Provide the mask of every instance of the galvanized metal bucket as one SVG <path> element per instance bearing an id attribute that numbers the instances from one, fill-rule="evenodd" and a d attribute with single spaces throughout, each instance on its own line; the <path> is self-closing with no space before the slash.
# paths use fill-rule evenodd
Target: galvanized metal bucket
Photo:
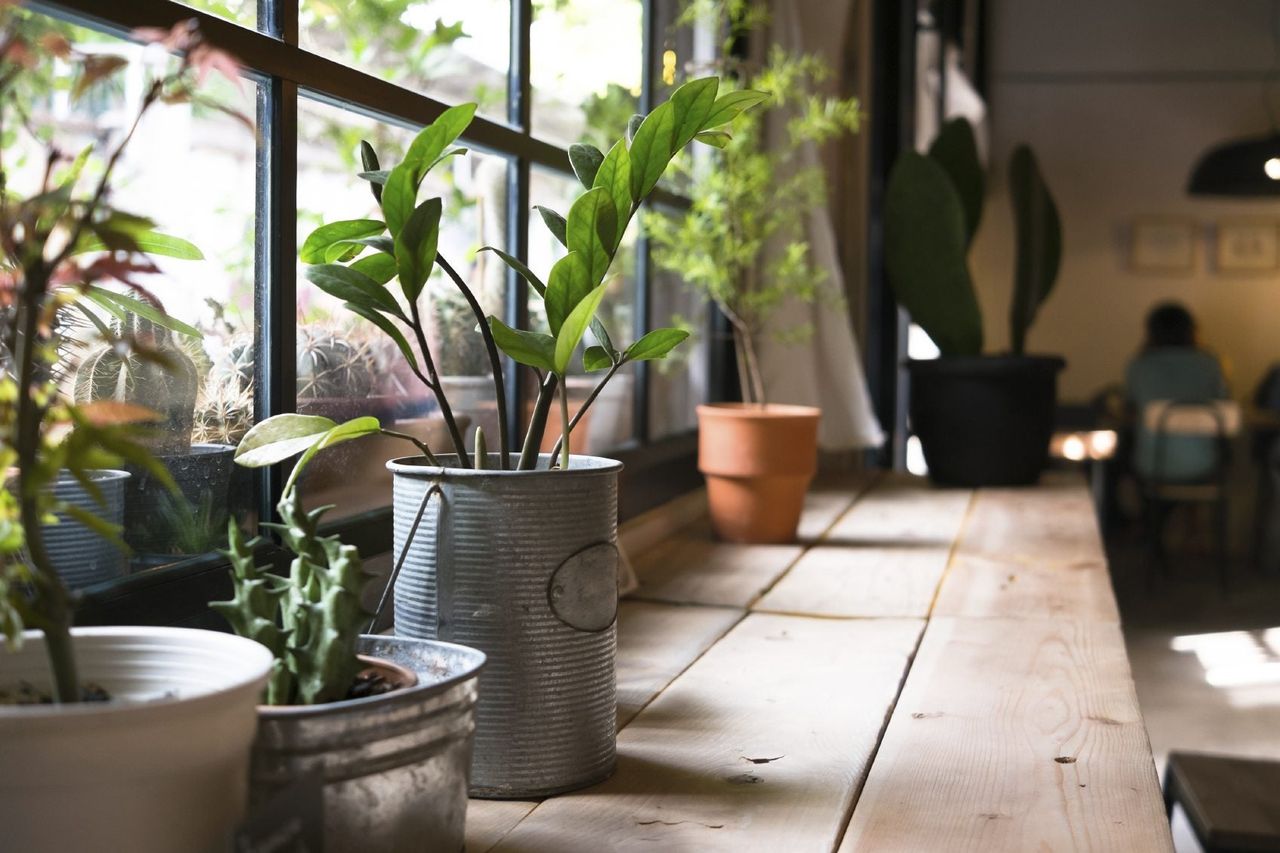
<path id="1" fill-rule="evenodd" d="M 479 705 L 471 793 L 476 797 L 513 798 L 547 796 L 597 783 L 613 773 L 616 746 L 617 476 L 623 465 L 613 460 L 575 455 L 567 471 L 546 471 L 547 455 L 535 471 L 498 471 L 496 454 L 485 470 L 431 467 L 421 458 L 402 458 L 387 463 L 394 476 L 394 555 L 400 556 L 411 531 L 417 527 L 395 582 L 395 628 L 397 635 L 447 640 L 478 648 L 488 656 Z"/>
<path id="2" fill-rule="evenodd" d="M 58 513 L 58 523 L 44 526 L 44 537 L 51 564 L 68 587 L 76 589 L 122 576 L 127 573 L 127 559 L 124 552 L 109 540 L 65 514 Z M 123 521 L 125 488 L 131 473 L 119 470 L 102 469 L 89 472 L 89 478 L 101 491 L 105 505 L 101 505 L 67 472 L 61 472 L 53 490 L 59 500 L 78 507 L 113 525 L 120 525 Z"/>
<path id="3" fill-rule="evenodd" d="M 325 851 L 336 853 L 351 851 L 463 850 L 465 823 L 478 674 L 486 659 L 480 651 L 453 644 L 367 634 L 360 639 L 359 652 L 408 667 L 418 675 L 418 685 L 382 695 L 315 706 L 261 707 L 251 766 L 251 807 L 259 806 L 303 775 L 319 776 L 323 785 Z"/>

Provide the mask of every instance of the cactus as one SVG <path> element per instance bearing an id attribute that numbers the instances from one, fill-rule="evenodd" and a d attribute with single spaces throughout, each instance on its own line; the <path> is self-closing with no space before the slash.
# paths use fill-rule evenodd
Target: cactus
<path id="1" fill-rule="evenodd" d="M 966 119 L 954 119 L 946 124 L 926 156 L 910 150 L 901 154 L 891 171 L 885 205 L 885 249 L 887 270 L 896 298 L 946 355 L 979 355 L 983 342 L 982 320 L 966 257 L 982 213 L 984 181 L 971 126 Z M 1054 201 L 1029 148 L 1023 144 L 1015 150 L 1009 167 L 1016 236 L 1016 257 L 1010 327 L 1012 353 L 1023 354 L 1028 330 L 1056 281 L 1061 255 L 1061 227 Z"/>
<path id="2" fill-rule="evenodd" d="M 373 386 L 374 373 L 372 356 L 367 345 L 353 342 L 328 331 L 299 329 L 297 350 L 297 396 L 302 399 L 349 397 L 359 398 L 368 396 Z"/>
<path id="3" fill-rule="evenodd" d="M 106 341 L 87 355 L 75 372 L 74 399 L 78 404 L 110 399 L 135 404 L 159 413 L 161 420 L 147 444 L 154 452 L 171 454 L 189 451 L 200 378 L 194 362 L 175 342 L 169 330 L 135 314 L 128 314 L 124 320 L 113 323 L 113 340 Z"/>
<path id="4" fill-rule="evenodd" d="M 230 527 L 231 547 L 223 553 L 232 560 L 235 595 L 232 600 L 212 604 L 238 634 L 263 642 L 276 657 L 266 704 L 317 704 L 344 700 L 361 667 L 355 648 L 361 629 L 373 615 L 362 605 L 361 594 L 370 578 L 364 573 L 356 547 L 342 544 L 336 536 L 318 536 L 319 523 L 327 507 L 306 511 L 301 507 L 296 488 L 289 485 L 277 506 L 282 523 L 268 526 L 279 531 L 285 544 L 295 553 L 287 580 L 254 568 L 250 550 L 253 543 L 246 544 L 234 524 Z"/>
<path id="5" fill-rule="evenodd" d="M 243 390 L 236 384 L 212 377 L 195 411 L 192 438 L 192 442 L 231 445 L 237 445 L 253 424 L 254 399 L 251 387 Z"/>

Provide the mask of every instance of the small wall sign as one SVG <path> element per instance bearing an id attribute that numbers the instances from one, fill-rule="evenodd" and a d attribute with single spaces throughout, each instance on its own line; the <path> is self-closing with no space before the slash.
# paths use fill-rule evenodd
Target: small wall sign
<path id="1" fill-rule="evenodd" d="M 1180 218 L 1146 217 L 1134 220 L 1131 231 L 1130 266 L 1133 271 L 1139 273 L 1164 274 L 1176 273 L 1191 274 L 1195 266 L 1196 223 L 1192 220 Z"/>
<path id="2" fill-rule="evenodd" d="M 1275 221 L 1263 220 L 1227 220 L 1220 223 L 1217 228 L 1215 263 L 1217 270 L 1228 273 L 1264 273 L 1276 270 L 1280 265 L 1280 226 Z"/>

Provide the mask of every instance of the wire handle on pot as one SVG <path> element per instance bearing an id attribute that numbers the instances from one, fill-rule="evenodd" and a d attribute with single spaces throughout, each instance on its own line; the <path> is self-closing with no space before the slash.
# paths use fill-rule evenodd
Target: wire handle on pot
<path id="1" fill-rule="evenodd" d="M 367 629 L 367 633 L 373 633 L 376 625 L 391 597 L 394 586 L 406 558 L 409 549 L 415 537 L 430 500 L 434 496 L 442 496 L 442 491 L 439 483 L 433 483 L 425 493 L 403 546 L 387 582 L 376 609 Z"/>

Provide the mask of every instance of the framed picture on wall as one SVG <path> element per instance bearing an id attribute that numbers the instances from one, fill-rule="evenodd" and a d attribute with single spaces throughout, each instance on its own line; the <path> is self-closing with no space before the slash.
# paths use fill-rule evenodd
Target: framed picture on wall
<path id="1" fill-rule="evenodd" d="M 1197 227 L 1194 220 L 1186 218 L 1162 217 L 1139 217 L 1133 222 L 1131 230 L 1131 241 L 1129 257 L 1130 267 L 1134 272 L 1157 274 L 1182 273 L 1189 274 L 1194 271 Z"/>
<path id="2" fill-rule="evenodd" d="M 1217 226 L 1215 262 L 1218 271 L 1230 273 L 1264 273 L 1276 270 L 1280 265 L 1280 223 L 1268 220 L 1242 220 L 1223 220 Z"/>

